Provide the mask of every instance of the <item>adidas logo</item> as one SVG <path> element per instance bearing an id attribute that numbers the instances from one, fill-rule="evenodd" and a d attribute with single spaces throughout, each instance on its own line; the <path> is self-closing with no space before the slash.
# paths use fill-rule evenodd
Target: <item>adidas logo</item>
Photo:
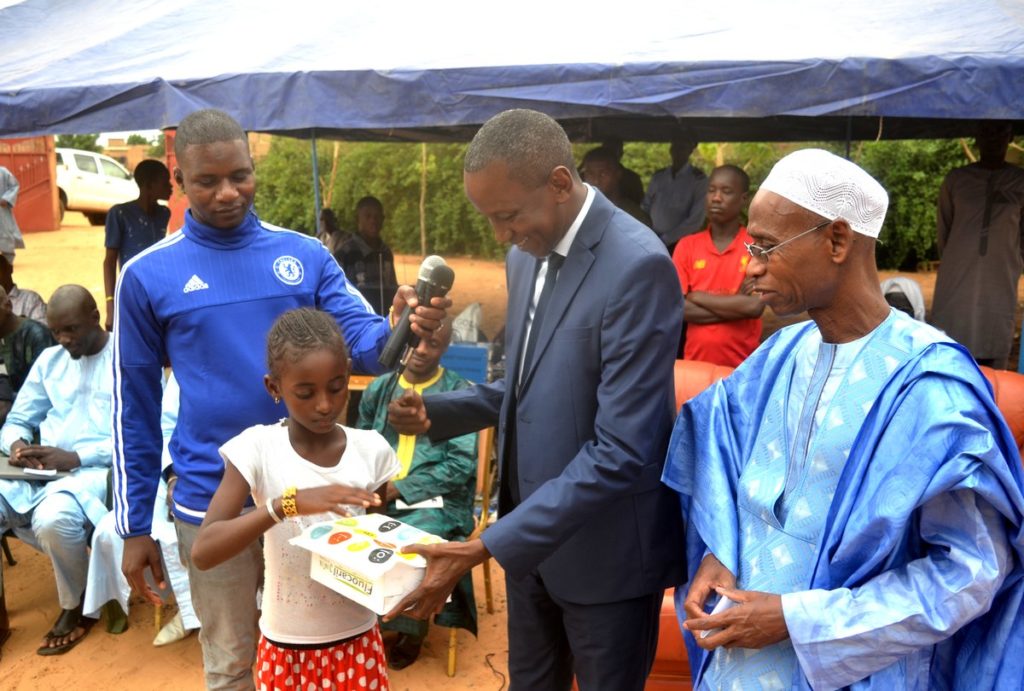
<path id="1" fill-rule="evenodd" d="M 208 284 L 194 274 L 185 285 L 183 289 L 184 294 L 200 290 L 204 290 L 209 288 Z"/>

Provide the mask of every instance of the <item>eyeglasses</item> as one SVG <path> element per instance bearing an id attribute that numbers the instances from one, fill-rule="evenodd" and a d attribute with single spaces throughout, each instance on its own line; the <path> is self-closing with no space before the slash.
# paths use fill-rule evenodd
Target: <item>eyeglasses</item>
<path id="1" fill-rule="evenodd" d="M 774 246 L 767 248 L 751 243 L 743 243 L 747 251 L 751 258 L 763 261 L 767 264 L 770 258 L 770 254 L 787 244 L 792 242 L 810 233 L 827 226 L 835 222 L 831 220 L 827 220 Z"/>

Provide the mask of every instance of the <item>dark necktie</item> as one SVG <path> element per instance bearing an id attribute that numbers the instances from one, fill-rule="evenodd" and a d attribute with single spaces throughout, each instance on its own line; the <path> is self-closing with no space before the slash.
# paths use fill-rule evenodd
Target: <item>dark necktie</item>
<path id="1" fill-rule="evenodd" d="M 544 284 L 534 314 L 522 364 L 522 371 L 517 373 L 518 379 L 516 386 L 512 388 L 512 397 L 509 415 L 506 423 L 505 442 L 505 452 L 503 456 L 502 478 L 499 484 L 499 515 L 505 515 L 517 506 L 521 501 L 518 481 L 517 432 L 518 385 L 530 368 L 534 348 L 540 332 L 546 308 L 554 289 L 558 271 L 564 260 L 563 256 L 553 253 L 548 256 L 548 266 Z M 538 273 L 544 260 L 538 259 L 535 277 Z"/>
<path id="2" fill-rule="evenodd" d="M 543 323 L 546 310 L 554 290 L 558 272 L 565 258 L 559 254 L 551 253 L 547 259 L 548 266 L 544 284 L 535 310 L 525 351 L 523 362 L 523 370 L 519 378 L 520 383 L 532 367 L 534 351 Z M 538 260 L 539 264 L 544 260 Z"/>

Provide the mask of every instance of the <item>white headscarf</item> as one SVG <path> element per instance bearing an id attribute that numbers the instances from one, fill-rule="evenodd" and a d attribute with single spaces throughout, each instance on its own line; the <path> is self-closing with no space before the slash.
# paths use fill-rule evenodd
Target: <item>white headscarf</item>
<path id="1" fill-rule="evenodd" d="M 903 294 L 909 302 L 913 310 L 913 318 L 919 321 L 925 321 L 925 303 L 922 291 L 919 285 L 915 280 L 900 276 L 887 279 L 881 282 L 881 288 L 883 295 L 887 295 L 893 292 L 897 292 Z"/>

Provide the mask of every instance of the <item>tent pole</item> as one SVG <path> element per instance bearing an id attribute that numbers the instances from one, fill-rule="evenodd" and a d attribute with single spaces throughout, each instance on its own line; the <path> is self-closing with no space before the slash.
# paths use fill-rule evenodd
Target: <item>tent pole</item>
<path id="1" fill-rule="evenodd" d="M 846 121 L 846 130 L 845 143 L 846 147 L 845 152 L 845 158 L 850 161 L 851 153 L 852 127 L 852 116 L 848 115 Z"/>
<path id="2" fill-rule="evenodd" d="M 421 142 L 421 171 L 419 209 L 420 233 L 421 256 L 426 257 L 427 252 L 426 214 L 425 209 L 427 189 L 427 146 L 426 142 Z"/>
<path id="3" fill-rule="evenodd" d="M 321 206 L 319 177 L 317 147 L 315 133 L 315 128 L 311 132 L 311 146 L 312 168 L 314 203 L 314 228 L 313 233 L 314 237 L 319 236 L 320 224 L 320 216 Z"/>

